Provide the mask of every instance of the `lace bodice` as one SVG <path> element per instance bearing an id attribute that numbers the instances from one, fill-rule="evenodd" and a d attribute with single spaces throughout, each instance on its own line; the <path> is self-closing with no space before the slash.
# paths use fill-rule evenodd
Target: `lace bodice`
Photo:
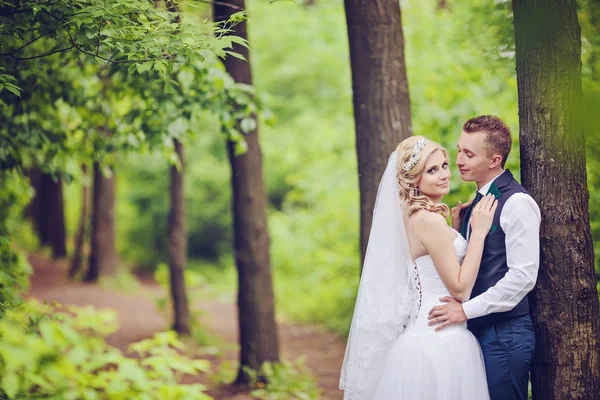
<path id="1" fill-rule="evenodd" d="M 436 300 L 444 296 L 450 295 L 449 291 L 447 290 L 438 274 L 432 259 L 428 254 L 417 258 L 415 261 L 415 267 L 417 270 L 417 275 L 423 300 L 430 298 L 433 296 Z M 456 236 L 453 242 L 455 250 L 459 263 L 462 263 L 467 249 L 467 242 L 457 231 L 453 230 Z"/>
<path id="2" fill-rule="evenodd" d="M 446 296 L 450 296 L 450 293 L 443 283 L 436 269 L 431 256 L 426 255 L 416 258 L 414 266 L 414 279 L 419 298 L 418 305 L 419 310 L 413 322 L 412 329 L 406 334 L 413 335 L 418 334 L 423 331 L 433 331 L 433 327 L 428 326 L 428 314 L 432 307 L 441 304 L 439 299 Z M 454 230 L 456 236 L 453 242 L 455 250 L 459 263 L 462 263 L 467 249 L 467 242 L 459 233 Z M 467 326 L 465 323 L 459 325 L 463 328 Z M 448 332 L 452 327 L 443 330 Z"/>

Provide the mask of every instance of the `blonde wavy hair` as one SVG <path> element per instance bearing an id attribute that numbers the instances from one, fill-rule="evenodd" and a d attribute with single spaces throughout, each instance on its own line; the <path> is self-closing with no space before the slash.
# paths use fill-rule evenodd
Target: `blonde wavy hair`
<path id="1" fill-rule="evenodd" d="M 435 151 L 441 151 L 447 159 L 448 157 L 446 149 L 434 142 L 427 139 L 422 136 L 413 136 L 404 140 L 397 146 L 396 151 L 397 158 L 396 169 L 398 188 L 401 200 L 407 209 L 407 216 L 411 216 L 415 212 L 422 209 L 440 214 L 446 218 L 450 212 L 449 208 L 445 203 L 436 204 L 427 196 L 423 195 L 419 192 L 415 194 L 416 184 L 420 179 L 424 171 L 427 160 Z M 424 139 L 426 144 L 419 152 L 419 158 L 416 164 L 406 172 L 402 167 L 408 162 L 412 155 L 413 148 L 420 139 Z"/>

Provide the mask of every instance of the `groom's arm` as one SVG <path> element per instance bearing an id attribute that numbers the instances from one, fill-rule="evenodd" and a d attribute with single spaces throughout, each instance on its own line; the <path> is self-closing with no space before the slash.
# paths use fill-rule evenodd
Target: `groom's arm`
<path id="1" fill-rule="evenodd" d="M 505 204 L 500 217 L 500 225 L 505 233 L 505 241 L 508 270 L 504 277 L 498 281 L 495 285 L 480 295 L 462 304 L 465 316 L 471 319 L 498 312 L 503 312 L 511 310 L 532 290 L 536 282 L 539 266 L 539 229 L 541 220 L 540 209 L 530 195 L 519 193 L 510 197 Z"/>
<path id="2" fill-rule="evenodd" d="M 539 208 L 535 202 L 529 195 L 519 193 L 513 195 L 505 204 L 500 217 L 500 224 L 506 236 L 505 240 L 508 271 L 495 285 L 480 295 L 462 304 L 451 297 L 445 297 L 440 300 L 448 304 L 433 307 L 429 313 L 429 325 L 436 325 L 436 332 L 448 326 L 462 323 L 469 319 L 480 317 L 491 313 L 508 311 L 512 309 L 531 291 L 535 284 L 539 267 L 539 228 L 541 220 Z"/>

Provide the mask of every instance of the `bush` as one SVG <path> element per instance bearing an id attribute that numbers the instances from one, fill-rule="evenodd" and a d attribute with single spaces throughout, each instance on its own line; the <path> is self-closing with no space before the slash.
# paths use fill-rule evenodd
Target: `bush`
<path id="1" fill-rule="evenodd" d="M 5 309 L 21 301 L 20 293 L 28 288 L 31 269 L 24 256 L 16 251 L 12 239 L 12 234 L 22 223 L 21 216 L 25 207 L 32 197 L 32 192 L 27 180 L 18 175 L 15 171 L 0 171 L 0 298 L 0 319 Z"/>
<path id="2" fill-rule="evenodd" d="M 305 360 L 301 358 L 294 362 L 289 362 L 275 363 L 265 362 L 260 371 L 255 371 L 248 369 L 244 370 L 250 378 L 250 386 L 257 387 L 251 394 L 257 398 L 265 400 L 315 400 L 319 398 L 319 390 L 316 381 L 310 374 L 305 364 Z M 227 384 L 235 379 L 237 372 L 237 365 L 231 362 L 225 361 L 220 366 L 218 370 L 212 377 L 212 381 L 216 384 Z M 266 380 L 268 384 L 262 382 Z"/>
<path id="3" fill-rule="evenodd" d="M 33 300 L 16 308 L 10 309 L 0 323 L 0 396 L 10 399 L 37 397 L 51 399 L 123 399 L 127 398 L 144 399 L 192 399 L 205 400 L 211 397 L 203 393 L 204 385 L 183 385 L 179 383 L 183 375 L 207 371 L 210 365 L 204 360 L 191 360 L 181 354 L 182 347 L 175 332 L 160 332 L 152 338 L 130 345 L 129 349 L 137 358 L 127 358 L 118 350 L 105 343 L 105 337 L 117 329 L 115 314 L 112 310 L 98 311 L 90 307 L 67 307 L 45 305 Z"/>

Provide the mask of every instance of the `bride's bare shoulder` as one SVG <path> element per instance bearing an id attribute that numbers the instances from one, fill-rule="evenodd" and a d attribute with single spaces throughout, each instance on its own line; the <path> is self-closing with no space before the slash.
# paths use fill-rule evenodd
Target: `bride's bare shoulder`
<path id="1" fill-rule="evenodd" d="M 435 230 L 445 228 L 447 228 L 447 223 L 445 218 L 441 214 L 425 210 L 418 210 L 411 215 L 408 219 L 408 223 L 411 230 L 426 231 Z"/>

